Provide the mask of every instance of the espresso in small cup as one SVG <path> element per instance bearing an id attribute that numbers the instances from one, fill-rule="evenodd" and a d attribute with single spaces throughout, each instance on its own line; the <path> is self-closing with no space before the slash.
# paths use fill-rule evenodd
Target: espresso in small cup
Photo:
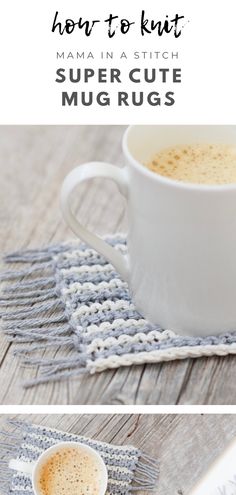
<path id="1" fill-rule="evenodd" d="M 177 145 L 173 147 L 166 148 L 156 153 L 145 165 L 149 169 L 158 174 L 167 177 L 171 179 L 190 183 L 216 185 L 236 183 L 236 147 L 225 144 L 210 144 Z"/>
<path id="2" fill-rule="evenodd" d="M 99 495 L 101 492 L 101 488 L 103 481 L 101 470 L 101 467 L 95 454 L 86 451 L 82 448 L 73 446 L 69 446 L 61 448 L 54 452 L 47 458 L 44 461 L 39 470 L 37 483 L 39 492 L 40 495 Z"/>

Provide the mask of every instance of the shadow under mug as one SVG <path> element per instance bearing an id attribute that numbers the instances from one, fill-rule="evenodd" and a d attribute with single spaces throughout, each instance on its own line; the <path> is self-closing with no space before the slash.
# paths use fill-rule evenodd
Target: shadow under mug
<path id="1" fill-rule="evenodd" d="M 64 448 L 72 447 L 80 449 L 96 458 L 96 465 L 98 464 L 100 469 L 101 479 L 101 486 L 100 491 L 98 495 L 105 495 L 107 487 L 108 479 L 107 469 L 103 460 L 101 456 L 92 448 L 84 444 L 77 442 L 61 442 L 49 448 L 44 452 L 40 456 L 36 462 L 29 463 L 16 459 L 11 459 L 9 463 L 9 468 L 19 472 L 31 475 L 32 481 L 33 490 L 35 495 L 42 495 L 39 488 L 39 479 L 40 469 L 47 459 L 50 459 L 51 455 L 55 453 Z"/>
<path id="2" fill-rule="evenodd" d="M 122 168 L 109 164 L 96 162 L 80 165 L 70 172 L 63 182 L 61 193 L 61 205 L 63 216 L 75 234 L 104 256 L 109 261 L 128 284 L 137 310 L 151 322 L 182 335 L 203 336 L 218 334 L 236 329 L 236 184 L 222 185 L 203 185 L 186 183 L 173 180 L 150 171 L 143 164 L 151 159 L 156 152 L 167 147 L 200 143 L 210 143 L 236 145 L 236 126 L 130 126 L 126 131 L 123 138 L 123 149 L 127 165 Z M 128 234 L 127 241 L 128 253 L 126 257 L 81 225 L 72 213 L 70 205 L 70 196 L 75 187 L 84 181 L 95 177 L 112 179 L 117 185 L 121 194 L 126 198 L 128 217 Z"/>

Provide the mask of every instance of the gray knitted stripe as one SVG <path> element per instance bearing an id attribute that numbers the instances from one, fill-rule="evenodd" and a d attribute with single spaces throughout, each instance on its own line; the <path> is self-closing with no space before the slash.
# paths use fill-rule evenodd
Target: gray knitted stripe
<path id="1" fill-rule="evenodd" d="M 138 449 L 132 446 L 120 446 L 108 444 L 79 435 L 70 434 L 56 430 L 40 426 L 12 420 L 6 426 L 5 430 L 0 433 L 1 442 L 0 445 L 0 480 L 1 492 L 6 495 L 21 494 L 33 495 L 31 481 L 29 476 L 11 471 L 8 467 L 9 460 L 15 458 L 28 462 L 37 461 L 38 457 L 49 447 L 63 441 L 68 441 L 79 442 L 90 446 L 96 450 L 102 457 L 106 465 L 108 472 L 108 487 L 107 494 L 122 495 L 127 495 L 135 491 L 143 490 L 152 491 L 157 488 L 159 469 L 157 460 L 150 457 Z"/>
<path id="2" fill-rule="evenodd" d="M 21 251 L 6 256 L 5 261 L 13 265 L 13 269 L 2 273 L 2 294 L 0 298 L 0 313 L 6 338 L 10 341 L 18 344 L 15 354 L 23 355 L 23 362 L 33 366 L 39 366 L 39 376 L 24 385 L 29 386 L 50 381 L 60 380 L 83 373 L 90 373 L 106 369 L 139 362 L 149 362 L 149 356 L 155 354 L 154 360 L 160 361 L 163 355 L 168 355 L 168 359 L 182 358 L 181 349 L 184 349 L 183 357 L 192 356 L 191 349 L 199 356 L 204 355 L 206 348 L 208 353 L 223 354 L 236 352 L 236 332 L 218 336 L 200 337 L 181 337 L 148 322 L 137 312 L 132 302 L 127 285 L 122 282 L 112 266 L 101 256 L 83 243 L 75 242 L 50 246 L 40 249 Z M 106 239 L 109 243 L 124 253 L 126 249 L 126 237 L 119 234 Z M 59 346 L 58 359 L 41 359 L 37 353 L 46 348 L 53 349 Z"/>

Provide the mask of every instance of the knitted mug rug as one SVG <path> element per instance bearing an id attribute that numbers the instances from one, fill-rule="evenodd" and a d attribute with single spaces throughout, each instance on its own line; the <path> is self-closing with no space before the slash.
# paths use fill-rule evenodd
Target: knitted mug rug
<path id="1" fill-rule="evenodd" d="M 8 495 L 33 495 L 32 485 L 30 475 L 25 474 L 11 470 L 8 466 L 10 459 L 16 459 L 30 463 L 36 461 L 43 452 L 50 447 L 61 442 L 78 442 L 89 446 L 96 450 L 101 456 L 107 468 L 108 474 L 108 485 L 106 495 L 127 495 L 135 492 L 144 491 L 146 492 L 155 490 L 157 487 L 159 471 L 158 461 L 139 449 L 129 445 L 121 446 L 106 443 L 79 435 L 71 434 L 39 425 L 28 423 L 21 421 L 9 420 L 6 425 L 5 430 L 0 432 L 1 441 L 0 446 L 0 488 L 1 494 Z"/>
<path id="2" fill-rule="evenodd" d="M 187 337 L 179 336 L 169 329 L 162 329 L 157 325 L 151 324 L 137 312 L 130 296 L 127 284 L 122 281 L 112 265 L 94 250 L 83 243 L 76 241 L 50 246 L 40 249 L 18 251 L 5 257 L 5 263 L 22 266 L 20 270 L 9 270 L 1 274 L 3 286 L 0 304 L 4 310 L 1 314 L 4 332 L 8 340 L 18 344 L 18 349 L 14 353 L 23 356 L 23 363 L 39 368 L 39 376 L 25 383 L 26 387 L 41 383 L 58 380 L 85 373 L 94 373 L 114 368 L 136 364 L 155 363 L 180 359 L 216 355 L 223 356 L 236 353 L 236 332 L 207 337 Z M 122 233 L 105 238 L 116 249 L 126 253 L 126 238 Z M 46 349 L 54 349 L 59 347 L 60 351 L 59 358 L 46 358 L 42 355 Z"/>

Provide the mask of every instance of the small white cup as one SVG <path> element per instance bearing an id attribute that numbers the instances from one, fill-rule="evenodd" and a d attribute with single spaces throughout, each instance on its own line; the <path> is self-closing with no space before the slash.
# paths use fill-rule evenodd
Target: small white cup
<path id="1" fill-rule="evenodd" d="M 174 330 L 177 334 L 197 336 L 204 336 L 233 331 L 236 327 L 236 184 L 222 185 L 201 185 L 172 180 L 152 172 L 142 164 L 148 162 L 158 150 L 180 144 L 209 143 L 236 145 L 236 126 L 179 126 L 132 126 L 125 132 L 123 140 L 123 149 L 127 165 L 123 169 L 107 163 L 94 162 L 81 165 L 70 172 L 64 181 L 61 192 L 61 208 L 65 219 L 75 234 L 103 255 L 112 263 L 123 279 L 127 281 L 137 310 L 154 324 L 160 324 L 162 328 Z M 78 222 L 71 210 L 70 203 L 71 192 L 78 184 L 95 177 L 112 179 L 126 199 L 129 229 L 127 242 L 128 248 L 128 257 L 124 256 L 101 239 L 90 232 Z"/>
<path id="2" fill-rule="evenodd" d="M 33 490 L 35 495 L 41 495 L 41 493 L 38 485 L 40 469 L 47 459 L 53 454 L 64 448 L 72 447 L 80 449 L 96 458 L 96 463 L 98 463 L 100 469 L 101 479 L 101 485 L 100 490 L 98 495 L 105 495 L 107 487 L 108 479 L 107 469 L 103 460 L 99 454 L 92 448 L 86 445 L 76 442 L 61 442 L 51 447 L 41 454 L 37 461 L 30 463 L 15 459 L 10 460 L 9 464 L 9 468 L 19 472 L 31 475 L 32 481 Z"/>

